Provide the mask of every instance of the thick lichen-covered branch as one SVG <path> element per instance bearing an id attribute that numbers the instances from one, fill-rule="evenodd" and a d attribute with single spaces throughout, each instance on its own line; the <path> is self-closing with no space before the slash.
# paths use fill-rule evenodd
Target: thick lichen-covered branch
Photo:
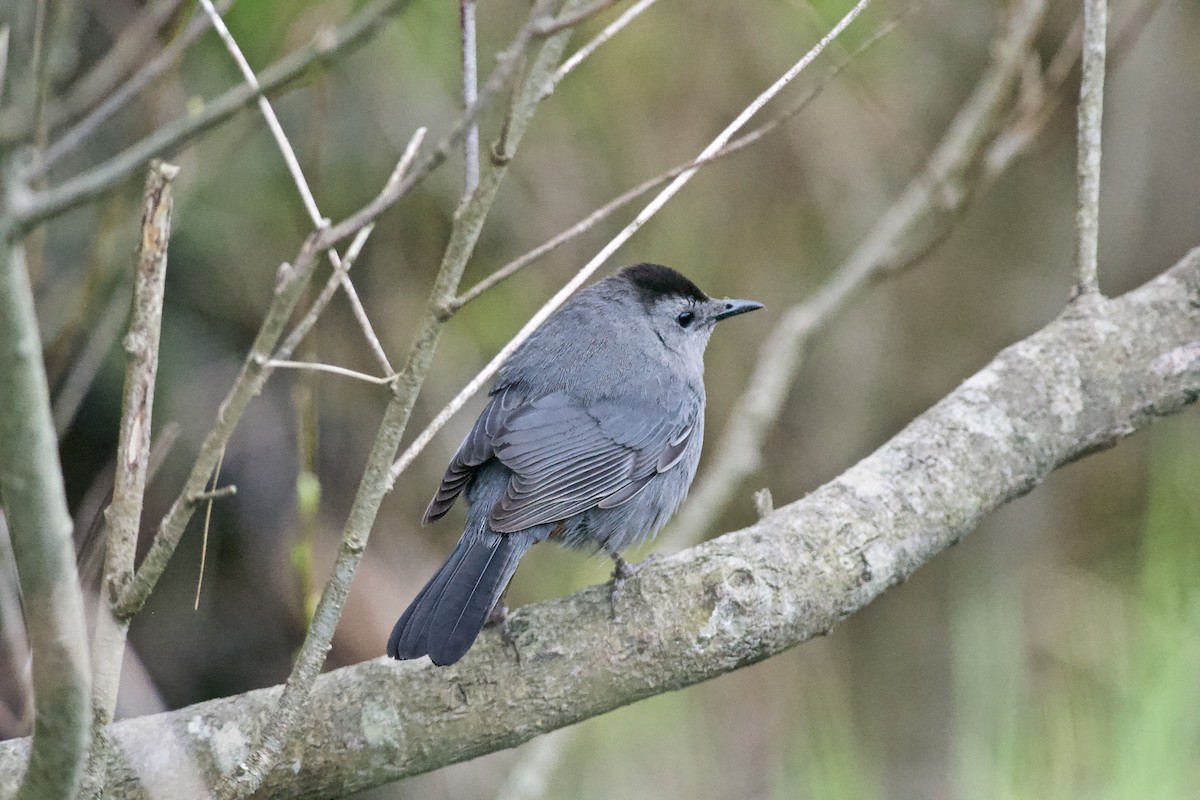
<path id="1" fill-rule="evenodd" d="M 510 621 L 523 659 L 518 663 L 496 637 L 487 635 L 455 666 L 437 669 L 426 661 L 397 663 L 380 659 L 331 672 L 318 680 L 289 743 L 262 786 L 262 796 L 295 800 L 342 795 L 507 747 L 637 700 L 714 678 L 827 632 L 970 532 L 986 515 L 1038 486 L 1053 470 L 1124 437 L 1200 398 L 1200 249 L 1134 293 L 1069 313 L 1011 347 L 860 463 L 802 500 L 783 506 L 752 526 L 649 564 L 626 587 L 618 620 L 612 620 L 605 586 L 519 610 Z M 276 687 L 117 724 L 109 730 L 118 747 L 108 764 L 116 798 L 144 797 L 149 786 L 172 786 L 172 792 L 200 791 L 235 768 L 279 696 Z M 0 782 L 10 775 L 28 745 L 24 742 L 0 744 Z"/>

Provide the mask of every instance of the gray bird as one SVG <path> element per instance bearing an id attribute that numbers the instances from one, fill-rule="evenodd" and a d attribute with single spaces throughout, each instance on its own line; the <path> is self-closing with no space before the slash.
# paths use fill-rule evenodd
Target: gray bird
<path id="1" fill-rule="evenodd" d="M 465 531 L 453 552 L 396 623 L 386 647 L 389 657 L 408 660 L 428 654 L 436 665 L 453 664 L 465 654 L 488 619 L 523 556 L 532 545 L 550 538 L 566 546 L 606 552 L 615 560 L 614 585 L 631 572 L 619 553 L 658 532 L 682 502 L 694 477 L 702 448 L 705 399 L 702 356 L 716 322 L 763 306 L 750 300 L 713 300 L 682 274 L 661 265 L 638 263 L 582 290 L 542 324 L 501 368 L 487 404 L 450 463 L 424 517 L 426 524 L 444 516 L 464 489 L 469 506 Z"/>

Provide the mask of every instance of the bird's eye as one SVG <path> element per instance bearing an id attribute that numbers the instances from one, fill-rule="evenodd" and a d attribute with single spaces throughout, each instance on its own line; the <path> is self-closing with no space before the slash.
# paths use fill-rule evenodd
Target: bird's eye
<path id="1" fill-rule="evenodd" d="M 691 325 L 695 318 L 694 312 L 690 311 L 682 311 L 676 318 L 677 323 L 682 327 L 686 328 Z"/>

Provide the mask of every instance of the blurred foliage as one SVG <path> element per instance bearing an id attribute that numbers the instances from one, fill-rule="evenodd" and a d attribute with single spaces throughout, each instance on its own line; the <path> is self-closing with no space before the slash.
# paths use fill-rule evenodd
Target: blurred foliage
<path id="1" fill-rule="evenodd" d="M 824 639 L 710 683 L 618 711 L 566 733 L 549 773 L 548 797 L 960 798 L 1025 797 L 1177 798 L 1200 795 L 1197 718 L 1200 435 L 1192 412 L 1070 467 L 988 520 L 968 539 Z M 717 437 L 762 338 L 784 309 L 810 294 L 880 215 L 934 145 L 981 70 L 1006 4 L 992 0 L 927 0 L 794 121 L 742 154 L 710 166 L 613 260 L 655 260 L 678 267 L 714 294 L 764 299 L 767 310 L 716 336 L 708 353 L 709 437 Z M 857 302 L 813 344 L 756 474 L 715 526 L 727 531 L 753 520 L 750 492 L 767 485 L 782 506 L 843 471 L 1011 343 L 1051 320 L 1065 304 L 1074 239 L 1073 117 L 1069 102 L 1029 155 L 983 194 L 948 241 L 919 267 Z M 131 636 L 136 659 L 121 712 L 142 713 L 275 683 L 285 678 L 311 602 L 310 576 L 319 591 L 384 403 L 383 389 L 334 377 L 278 373 L 246 413 L 222 467 L 238 496 L 215 503 L 204 593 L 193 613 L 200 525 L 195 522 Z M 465 286 L 562 229 L 627 188 L 688 158 L 825 30 L 849 2 L 777 0 L 753 3 L 660 3 L 565 81 L 538 112 L 466 272 Z M 247 112 L 181 153 L 154 428 L 176 420 L 184 433 L 148 492 L 145 530 L 164 513 L 260 322 L 278 268 L 310 230 L 278 154 L 256 113 Z M 1139 285 L 1199 242 L 1200 4 L 1165 1 L 1108 81 L 1101 224 L 1101 284 L 1112 295 Z M 372 43 L 276 100 L 325 215 L 337 220 L 372 197 L 418 125 L 437 136 L 458 114 L 457 8 L 452 2 L 416 2 Z M 434 443 L 386 500 L 330 655 L 331 667 L 380 655 L 391 622 L 453 545 L 462 510 L 426 530 L 418 523 L 430 492 L 479 405 L 478 399 Z M 137 227 L 135 182 L 106 201 L 50 223 L 36 288 L 58 395 L 128 266 Z M 381 219 L 353 277 L 393 363 L 402 360 L 444 247 L 462 180 L 455 160 Z M 464 309 L 445 333 L 412 422 L 416 431 L 629 216 L 616 216 Z M 139 100 L 62 165 L 64 172 L 95 161 L 238 81 L 224 48 L 209 34 Z M 115 444 L 123 363 L 116 335 L 62 444 L 70 502 L 82 529 L 99 513 Z M 347 1 L 242 0 L 227 18 L 253 66 L 260 69 L 362 4 Z M 373 792 L 373 797 L 489 797 L 532 744 Z M 531 552 L 508 596 L 512 607 L 607 579 L 608 564 L 553 548 Z M 79 0 L 73 27 L 83 71 L 141 8 L 139 0 Z M 375 365 L 342 298 L 320 322 L 304 356 L 369 372 Z M 489 0 L 478 6 L 483 71 L 529 10 L 527 0 Z M 1078 3 L 1056 0 L 1037 48 L 1047 63 L 1073 21 Z M 905 6 L 878 2 L 839 46 L 847 50 Z M 1133 0 L 1112 1 L 1114 31 L 1143 6 Z M 611 11 L 583 25 L 578 43 L 612 18 Z M 820 62 L 789 97 L 803 93 L 823 72 Z M 495 110 L 484 117 L 485 143 L 500 124 Z"/>

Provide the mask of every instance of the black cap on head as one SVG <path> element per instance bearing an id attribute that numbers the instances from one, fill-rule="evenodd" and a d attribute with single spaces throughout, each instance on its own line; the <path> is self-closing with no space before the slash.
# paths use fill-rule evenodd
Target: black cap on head
<path id="1" fill-rule="evenodd" d="M 630 282 L 638 291 L 645 303 L 650 304 L 665 297 L 679 297 L 702 302 L 710 299 L 704 292 L 685 276 L 666 266 L 649 263 L 641 263 L 622 269 L 618 274 Z"/>

